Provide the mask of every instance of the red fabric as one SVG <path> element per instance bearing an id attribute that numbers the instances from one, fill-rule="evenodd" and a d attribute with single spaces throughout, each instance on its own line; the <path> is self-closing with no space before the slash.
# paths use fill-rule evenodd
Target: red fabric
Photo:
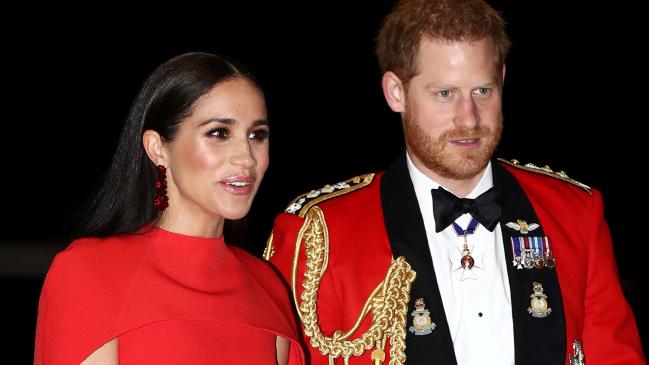
<path id="1" fill-rule="evenodd" d="M 566 322 L 567 354 L 571 353 L 573 339 L 582 339 L 588 365 L 646 364 L 633 315 L 624 297 L 618 280 L 610 236 L 603 214 L 601 195 L 595 189 L 591 195 L 574 186 L 549 177 L 512 168 L 508 168 L 518 181 L 531 201 L 546 234 L 550 237 L 557 263 L 557 272 L 562 292 Z M 377 174 L 371 185 L 348 194 L 324 201 L 318 205 L 323 211 L 330 234 L 330 251 L 329 266 L 324 275 L 318 294 L 318 319 L 324 334 L 330 336 L 338 329 L 346 331 L 351 328 L 366 299 L 377 284 L 385 277 L 392 255 L 384 225 L 379 186 L 381 175 Z M 275 254 L 271 260 L 290 283 L 291 268 L 297 234 L 304 220 L 296 215 L 284 213 L 277 217 L 273 230 Z M 327 365 L 328 358 L 309 346 L 312 364 Z M 305 256 L 302 248 L 298 277 L 298 294 L 302 291 L 301 285 Z M 349 364 L 371 364 L 368 352 L 359 358 L 351 357 Z M 370 325 L 369 315 L 356 334 L 365 332 Z"/>
<path id="2" fill-rule="evenodd" d="M 78 364 L 98 348 L 112 339 L 119 338 L 119 364 L 205 364 L 226 363 L 249 364 L 275 364 L 275 335 L 287 337 L 291 343 L 290 364 L 304 364 L 304 356 L 300 346 L 288 294 L 283 283 L 268 265 L 240 249 L 228 246 L 222 240 L 186 236 L 151 227 L 141 234 L 116 236 L 104 239 L 89 238 L 77 240 L 56 257 L 47 276 L 41 296 L 36 338 L 35 365 Z"/>
<path id="3" fill-rule="evenodd" d="M 600 193 L 593 189 L 591 195 L 576 187 L 552 178 L 528 172 L 504 165 L 518 180 L 533 206 L 543 227 L 545 234 L 550 238 L 557 264 L 556 268 L 563 299 L 566 322 L 567 353 L 572 353 L 572 339 L 582 339 L 587 365 L 623 365 L 646 364 L 633 314 L 624 296 L 619 282 L 609 229 L 604 219 L 602 198 Z"/>
<path id="4" fill-rule="evenodd" d="M 322 279 L 317 301 L 318 321 L 324 335 L 331 337 L 336 330 L 348 331 L 352 327 L 369 295 L 385 276 L 391 262 L 392 253 L 383 221 L 378 175 L 372 184 L 357 191 L 317 204 L 322 209 L 329 230 L 330 248 L 330 257 L 327 269 Z M 291 270 L 297 234 L 304 220 L 296 215 L 284 213 L 277 217 L 273 231 L 273 245 L 276 252 L 270 260 L 291 283 Z M 328 365 L 328 357 L 322 355 L 315 349 L 309 346 L 310 354 L 310 363 L 314 365 Z M 305 260 L 304 244 L 302 244 L 298 277 L 298 299 L 303 289 L 301 285 L 305 268 Z M 369 350 L 363 356 L 350 358 L 350 364 L 372 364 Z M 368 315 L 352 339 L 368 330 L 372 317 Z M 335 363 L 343 364 L 342 358 L 338 358 Z"/>

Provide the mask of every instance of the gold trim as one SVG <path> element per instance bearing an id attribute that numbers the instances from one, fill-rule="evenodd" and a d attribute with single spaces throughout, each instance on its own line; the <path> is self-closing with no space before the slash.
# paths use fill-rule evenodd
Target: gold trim
<path id="1" fill-rule="evenodd" d="M 339 330 L 335 331 L 332 337 L 324 336 L 318 324 L 317 303 L 319 285 L 328 265 L 329 255 L 329 236 L 323 212 L 319 207 L 315 206 L 308 210 L 305 221 L 298 234 L 296 243 L 291 275 L 291 284 L 294 301 L 306 335 L 310 340 L 311 346 L 319 350 L 322 355 L 329 357 L 329 362 L 333 364 L 333 359 L 343 357 L 345 363 L 353 356 L 361 356 L 364 352 L 375 348 L 377 355 L 383 350 L 388 338 L 390 341 L 390 365 L 404 364 L 407 314 L 411 285 L 417 275 L 402 256 L 392 262 L 385 277 L 370 294 L 352 328 L 346 332 Z M 300 250 L 303 239 L 305 243 L 306 269 L 303 276 L 301 302 L 297 299 L 297 276 Z M 355 332 L 371 310 L 372 318 L 370 328 L 354 340 L 346 340 Z M 383 361 L 375 361 L 376 365 Z"/>
<path id="2" fill-rule="evenodd" d="M 569 183 L 578 187 L 582 189 L 592 195 L 591 187 L 573 179 L 568 176 L 564 171 L 560 171 L 556 172 L 552 170 L 549 166 L 540 167 L 530 163 L 523 165 L 521 165 L 519 161 L 514 159 L 508 160 L 502 158 L 498 158 L 498 161 L 508 164 L 508 165 L 519 169 L 536 173 L 552 177 L 559 180 Z"/>
<path id="3" fill-rule="evenodd" d="M 364 187 L 370 184 L 373 180 L 375 173 L 371 173 L 352 178 L 343 182 L 346 183 L 356 183 L 356 185 L 327 194 L 321 195 L 311 200 L 302 207 L 299 214 L 300 217 L 303 218 L 308 210 L 313 206 L 323 201 L 342 195 L 349 193 Z"/>
<path id="4" fill-rule="evenodd" d="M 358 176 L 357 176 L 333 185 L 328 185 L 318 190 L 302 194 L 295 198 L 289 203 L 289 207 L 297 204 L 296 210 L 299 209 L 298 217 L 304 218 L 308 210 L 313 206 L 323 201 L 342 195 L 346 194 L 366 186 L 370 184 L 373 180 L 375 173 L 370 173 Z M 336 186 L 340 184 L 347 184 L 351 186 L 337 190 Z M 312 198 L 306 197 L 313 192 L 319 193 L 316 197 Z M 333 190 L 330 192 L 322 192 L 323 188 L 329 188 Z M 302 203 L 298 203 L 301 199 L 305 199 Z M 289 212 L 295 214 L 291 211 Z"/>
<path id="5" fill-rule="evenodd" d="M 273 232 L 272 232 L 267 240 L 266 245 L 263 252 L 263 256 L 262 256 L 264 260 L 269 261 L 274 256 L 275 252 L 275 250 L 273 246 Z"/>

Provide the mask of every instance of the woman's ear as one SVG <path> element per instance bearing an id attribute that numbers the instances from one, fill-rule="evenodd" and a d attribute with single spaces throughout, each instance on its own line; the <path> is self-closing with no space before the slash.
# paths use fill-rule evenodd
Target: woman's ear
<path id="1" fill-rule="evenodd" d="M 167 155 L 165 146 L 159 133 L 153 130 L 146 130 L 143 134 L 142 140 L 143 146 L 148 156 L 155 165 L 159 165 L 168 166 L 167 161 Z"/>

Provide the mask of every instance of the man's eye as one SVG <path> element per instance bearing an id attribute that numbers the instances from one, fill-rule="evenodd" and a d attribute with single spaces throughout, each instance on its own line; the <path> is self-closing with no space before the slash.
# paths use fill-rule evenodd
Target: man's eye
<path id="1" fill-rule="evenodd" d="M 450 96 L 450 90 L 443 90 L 438 93 L 439 96 L 440 94 L 440 96 L 445 98 L 449 96 Z"/>

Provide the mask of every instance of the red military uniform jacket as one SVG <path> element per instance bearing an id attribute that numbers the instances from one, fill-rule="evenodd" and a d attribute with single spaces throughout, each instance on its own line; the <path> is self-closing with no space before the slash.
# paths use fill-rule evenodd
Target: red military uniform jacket
<path id="1" fill-rule="evenodd" d="M 389 362 L 391 355 L 398 363 L 417 364 L 456 364 L 454 349 L 437 284 L 424 226 L 404 156 L 384 173 L 365 175 L 300 196 L 277 218 L 264 255 L 276 266 L 291 285 L 309 347 L 312 364 L 328 364 L 330 358 L 337 363 L 347 357 L 350 364 L 371 364 L 373 360 Z M 501 161 L 493 164 L 494 185 L 500 192 L 503 213 L 500 221 L 506 258 L 511 262 L 516 261 L 511 242 L 522 234 L 505 224 L 520 219 L 541 224 L 532 235 L 550 238 L 556 268 L 518 269 L 513 265 L 508 267 L 514 329 L 516 364 L 568 364 L 573 353 L 573 342 L 580 340 L 587 365 L 645 364 L 635 320 L 619 284 L 609 231 L 603 215 L 601 194 L 550 170 Z M 436 325 L 430 334 L 416 336 L 405 328 L 412 324 L 416 298 L 425 298 L 430 318 Z M 541 282 L 553 310 L 546 318 L 534 318 L 528 310 L 534 282 Z"/>

